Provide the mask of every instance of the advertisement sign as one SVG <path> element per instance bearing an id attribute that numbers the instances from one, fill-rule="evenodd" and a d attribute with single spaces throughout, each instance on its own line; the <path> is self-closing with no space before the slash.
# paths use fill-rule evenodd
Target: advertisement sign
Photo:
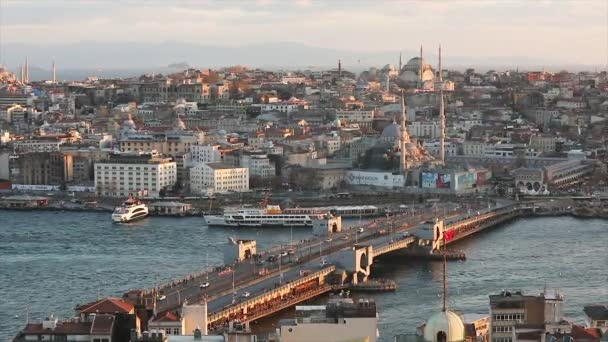
<path id="1" fill-rule="evenodd" d="M 436 187 L 442 189 L 447 189 L 451 188 L 451 175 L 449 174 L 438 174 L 437 180 Z"/>
<path id="2" fill-rule="evenodd" d="M 422 172 L 421 175 L 421 187 L 424 188 L 435 188 L 437 183 L 438 175 L 435 173 L 430 173 Z"/>
<path id="3" fill-rule="evenodd" d="M 475 182 L 475 178 L 476 178 L 474 173 L 465 173 L 467 174 L 462 174 L 457 176 L 457 182 L 460 189 L 470 189 L 474 187 L 475 187 L 476 183 Z"/>
<path id="4" fill-rule="evenodd" d="M 486 183 L 486 172 L 478 172 L 477 174 L 477 178 L 476 182 L 478 188 Z"/>

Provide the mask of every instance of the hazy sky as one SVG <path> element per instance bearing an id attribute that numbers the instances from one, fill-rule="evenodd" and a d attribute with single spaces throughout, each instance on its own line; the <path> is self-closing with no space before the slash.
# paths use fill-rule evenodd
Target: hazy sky
<path id="1" fill-rule="evenodd" d="M 273 0 L 242 1 L 148 0 L 0 0 L 2 7 L 2 38 L 5 43 L 45 44 L 76 43 L 80 41 L 126 41 L 155 42 L 170 41 L 233 46 L 272 42 L 296 42 L 318 47 L 370 51 L 416 49 L 421 43 L 434 50 L 440 41 L 449 54 L 463 56 L 517 56 L 571 64 L 606 64 L 608 50 L 608 0 L 548 1 L 533 0 L 411 1 Z"/>

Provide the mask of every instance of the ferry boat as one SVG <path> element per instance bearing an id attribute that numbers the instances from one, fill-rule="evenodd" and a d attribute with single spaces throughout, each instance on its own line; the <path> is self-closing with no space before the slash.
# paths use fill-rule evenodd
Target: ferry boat
<path id="1" fill-rule="evenodd" d="M 249 208 L 226 208 L 223 215 L 207 215 L 203 217 L 208 226 L 256 227 L 264 226 L 307 227 L 312 227 L 313 223 L 313 218 L 329 214 L 328 212 L 307 211 L 299 210 L 291 212 L 290 209 L 285 210 L 281 210 L 280 206 L 276 205 L 268 205 L 263 209 Z"/>
<path id="2" fill-rule="evenodd" d="M 142 219 L 148 216 L 149 211 L 147 206 L 138 200 L 130 197 L 120 206 L 115 208 L 115 210 L 112 215 L 112 220 L 117 223 L 126 223 L 141 219 Z"/>

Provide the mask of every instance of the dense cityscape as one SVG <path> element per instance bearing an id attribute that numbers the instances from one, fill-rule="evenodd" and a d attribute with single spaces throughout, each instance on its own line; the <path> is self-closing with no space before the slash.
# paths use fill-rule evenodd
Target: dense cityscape
<path id="1" fill-rule="evenodd" d="M 64 80 L 62 61 L 45 56 L 46 67 L 31 62 L 31 56 L 19 56 L 20 65 L 0 66 L 0 221 L 0 293 L 0 339 L 14 341 L 166 342 L 218 341 L 573 342 L 608 342 L 606 223 L 608 216 L 608 75 L 606 70 L 577 71 L 522 68 L 453 67 L 445 46 L 404 46 L 416 54 L 399 53 L 382 65 L 363 67 L 349 56 L 330 61 L 334 67 L 262 68 L 245 64 L 210 68 L 178 62 L 139 76 L 104 77 Z"/>

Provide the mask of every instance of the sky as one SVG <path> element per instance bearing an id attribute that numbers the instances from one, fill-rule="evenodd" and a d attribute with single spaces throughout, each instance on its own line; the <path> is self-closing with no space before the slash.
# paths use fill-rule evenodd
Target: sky
<path id="1" fill-rule="evenodd" d="M 608 58 L 608 0 L 469 0 L 388 1 L 336 0 L 253 0 L 249 1 L 231 0 L 216 1 L 202 0 L 0 0 L 2 24 L 1 33 L 2 45 L 16 43 L 42 46 L 68 44 L 83 42 L 124 42 L 157 43 L 165 41 L 195 44 L 238 47 L 251 44 L 289 42 L 315 47 L 370 52 L 402 50 L 417 50 L 420 44 L 435 50 L 439 43 L 448 54 L 460 56 L 490 57 L 523 57 L 555 63 L 590 65 L 606 65 Z"/>

